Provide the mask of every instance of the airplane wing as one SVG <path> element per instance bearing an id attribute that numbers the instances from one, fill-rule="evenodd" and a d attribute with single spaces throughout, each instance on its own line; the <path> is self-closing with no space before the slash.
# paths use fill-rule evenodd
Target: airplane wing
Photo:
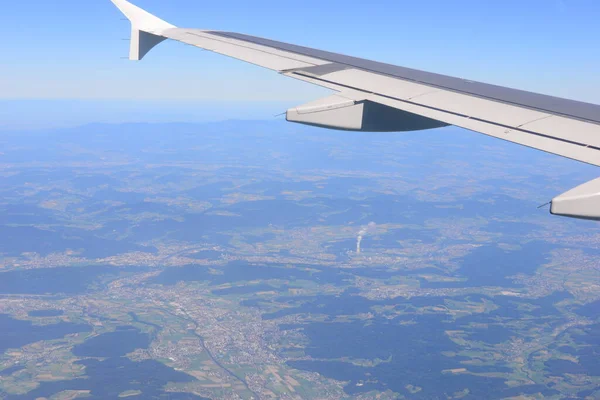
<path id="1" fill-rule="evenodd" d="M 168 38 L 273 70 L 286 76 L 331 89 L 336 93 L 328 97 L 290 109 L 286 114 L 287 121 L 340 130 L 379 132 L 413 131 L 452 125 L 590 164 L 600 166 L 600 106 L 406 68 L 252 36 L 239 33 L 194 29 L 178 28 L 158 18 L 125 0 L 111 0 L 132 23 L 130 59 L 139 61 L 155 46 Z M 589 219 L 600 219 L 600 178 L 578 187 L 554 199 L 551 208 L 553 214 Z"/>

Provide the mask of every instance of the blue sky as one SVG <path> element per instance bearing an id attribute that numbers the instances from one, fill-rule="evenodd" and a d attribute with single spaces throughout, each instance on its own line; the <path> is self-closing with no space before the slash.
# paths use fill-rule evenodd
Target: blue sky
<path id="1" fill-rule="evenodd" d="M 136 4 L 178 26 L 235 31 L 451 75 L 592 102 L 600 103 L 599 44 L 597 24 L 600 19 L 600 3 L 596 0 L 513 0 L 493 1 L 471 0 L 376 0 L 368 2 L 329 0 L 304 0 L 300 2 L 223 0 L 219 1 L 181 0 L 134 0 Z M 85 101 L 103 105 L 106 115 L 117 103 L 129 108 L 133 102 L 160 110 L 165 102 L 186 104 L 191 114 L 195 106 L 206 102 L 267 104 L 265 114 L 285 105 L 308 101 L 327 93 L 321 89 L 285 78 L 266 70 L 174 42 L 163 43 L 151 52 L 144 61 L 137 63 L 122 59 L 127 53 L 129 26 L 109 0 L 22 0 L 5 2 L 0 20 L 0 40 L 3 60 L 0 64 L 0 100 L 5 110 L 0 113 L 0 125 L 20 115 L 24 102 L 33 99 L 35 110 L 42 110 L 49 100 L 61 99 L 63 104 L 75 104 L 72 100 Z"/>

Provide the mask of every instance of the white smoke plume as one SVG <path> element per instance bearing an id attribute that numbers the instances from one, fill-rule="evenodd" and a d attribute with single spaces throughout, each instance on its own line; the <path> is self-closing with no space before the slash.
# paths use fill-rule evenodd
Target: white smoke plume
<path id="1" fill-rule="evenodd" d="M 368 233 L 373 232 L 376 228 L 376 224 L 375 222 L 371 222 L 367 225 L 362 227 L 360 231 L 358 232 L 356 253 L 359 254 L 361 253 L 361 244 L 363 239 Z"/>

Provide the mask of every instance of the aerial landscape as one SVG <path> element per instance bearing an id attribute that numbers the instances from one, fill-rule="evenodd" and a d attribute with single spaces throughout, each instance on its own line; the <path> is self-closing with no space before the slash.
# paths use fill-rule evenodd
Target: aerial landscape
<path id="1" fill-rule="evenodd" d="M 273 1 L 119 0 L 5 1 L 0 12 L 3 61 L 0 65 L 0 400 L 577 400 L 600 400 L 600 80 L 597 36 L 600 4 L 597 0 L 413 1 L 384 0 L 361 2 L 306 0 L 301 3 Z"/>
<path id="2" fill-rule="evenodd" d="M 543 205 L 554 196 L 597 176 L 596 168 L 452 127 L 410 134 L 375 134 L 336 132 L 272 121 L 229 121 L 199 124 L 92 124 L 74 128 L 5 132 L 0 137 L 0 399 L 144 398 L 187 399 L 590 399 L 600 398 L 600 230 L 596 222 L 553 217 Z"/>

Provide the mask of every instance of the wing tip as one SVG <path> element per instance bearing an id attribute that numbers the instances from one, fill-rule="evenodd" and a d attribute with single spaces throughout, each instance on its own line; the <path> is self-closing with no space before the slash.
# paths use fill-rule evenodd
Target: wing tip
<path id="1" fill-rule="evenodd" d="M 135 61 L 141 60 L 148 52 L 158 44 L 162 42 L 165 38 L 162 34 L 169 29 L 176 27 L 140 8 L 126 0 L 111 0 L 114 5 L 130 20 L 132 29 L 131 30 L 130 52 L 129 59 Z"/>
<path id="2" fill-rule="evenodd" d="M 175 28 L 177 27 L 163 20 L 135 5 L 126 0 L 111 0 L 112 3 L 131 21 L 133 28 L 142 31 L 157 35 L 159 35 L 167 29 Z"/>

